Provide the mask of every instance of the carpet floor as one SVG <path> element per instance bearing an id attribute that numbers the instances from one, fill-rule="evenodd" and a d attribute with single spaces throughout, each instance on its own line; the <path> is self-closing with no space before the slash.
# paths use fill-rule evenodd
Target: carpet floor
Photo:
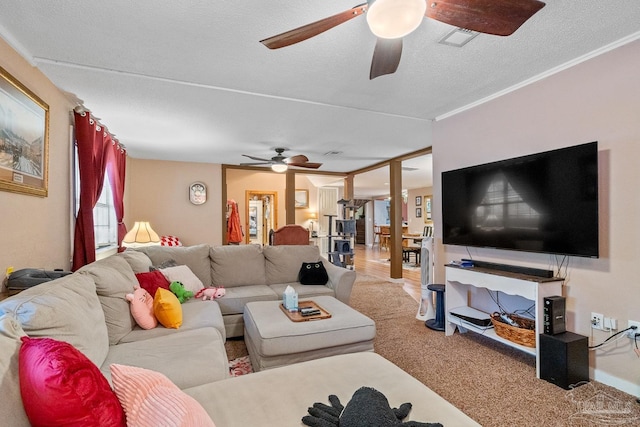
<path id="1" fill-rule="evenodd" d="M 350 302 L 352 307 L 373 319 L 376 324 L 375 352 L 391 361 L 433 390 L 485 427 L 521 426 L 526 427 L 640 426 L 640 406 L 634 397 L 606 385 L 593 381 L 568 391 L 536 377 L 534 357 L 475 333 L 455 334 L 449 337 L 425 327 L 423 322 L 415 318 L 419 304 L 402 289 L 402 285 L 358 274 Z M 243 340 L 227 340 L 226 349 L 230 360 L 247 355 Z"/>

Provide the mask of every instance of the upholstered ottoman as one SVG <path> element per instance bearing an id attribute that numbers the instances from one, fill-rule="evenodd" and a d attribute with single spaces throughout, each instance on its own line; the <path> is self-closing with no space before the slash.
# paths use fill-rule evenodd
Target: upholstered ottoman
<path id="1" fill-rule="evenodd" d="M 331 296 L 318 296 L 305 300 L 311 300 L 331 314 L 330 318 L 297 322 L 292 321 L 280 308 L 281 301 L 257 301 L 247 303 L 244 310 L 244 337 L 254 372 L 266 369 L 339 354 L 366 351 L 373 351 L 373 342 L 375 335 L 375 324 L 371 319 Z M 303 306 L 304 299 L 298 305 Z"/>

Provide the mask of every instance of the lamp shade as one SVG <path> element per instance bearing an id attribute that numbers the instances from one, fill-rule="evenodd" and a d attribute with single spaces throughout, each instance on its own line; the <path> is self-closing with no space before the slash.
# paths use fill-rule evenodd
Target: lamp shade
<path id="1" fill-rule="evenodd" d="M 420 24 L 424 17 L 426 9 L 426 0 L 376 0 L 369 8 L 366 16 L 368 25 L 373 34 L 380 38 L 393 39 L 404 37 L 415 30 Z"/>
<path id="2" fill-rule="evenodd" d="M 125 236 L 122 242 L 122 246 L 127 247 L 135 247 L 155 245 L 160 245 L 160 238 L 147 221 L 142 221 L 138 222 L 136 221 L 133 227 Z"/>

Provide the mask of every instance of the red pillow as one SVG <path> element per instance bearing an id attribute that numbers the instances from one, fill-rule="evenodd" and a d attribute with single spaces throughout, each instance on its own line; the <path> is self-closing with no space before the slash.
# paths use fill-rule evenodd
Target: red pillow
<path id="1" fill-rule="evenodd" d="M 20 387 L 24 408 L 32 426 L 115 426 L 122 427 L 126 425 L 125 414 L 109 383 L 95 364 L 71 344 L 49 338 L 31 338 L 21 337 L 22 343 L 19 353 L 19 371 Z"/>
<path id="2" fill-rule="evenodd" d="M 156 270 L 151 272 L 137 273 L 136 276 L 141 288 L 145 289 L 151 296 L 151 297 L 155 297 L 156 290 L 160 287 L 169 290 L 170 282 L 166 278 L 160 271 Z"/>

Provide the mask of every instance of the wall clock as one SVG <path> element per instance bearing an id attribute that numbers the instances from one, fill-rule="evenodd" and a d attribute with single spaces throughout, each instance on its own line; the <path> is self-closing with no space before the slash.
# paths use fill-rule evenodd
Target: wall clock
<path id="1" fill-rule="evenodd" d="M 189 199 L 192 204 L 196 205 L 200 205 L 206 203 L 206 185 L 201 182 L 193 182 L 189 187 Z"/>

